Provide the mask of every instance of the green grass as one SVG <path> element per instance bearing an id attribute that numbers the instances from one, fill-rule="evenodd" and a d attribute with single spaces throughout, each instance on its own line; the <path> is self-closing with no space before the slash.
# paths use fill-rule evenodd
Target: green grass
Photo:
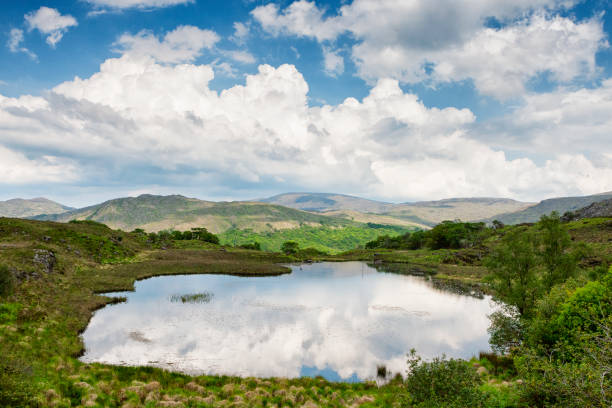
<path id="1" fill-rule="evenodd" d="M 251 230 L 244 230 L 234 229 L 218 234 L 222 244 L 233 245 L 237 246 L 254 242 L 259 242 L 263 251 L 279 251 L 283 243 L 287 241 L 295 241 L 303 248 L 313 248 L 331 254 L 335 254 L 362 246 L 381 235 L 388 235 L 395 236 L 404 233 L 410 229 L 401 227 L 361 224 L 363 225 L 339 226 L 323 226 L 317 227 L 304 225 L 299 228 L 289 229 L 258 233 Z"/>

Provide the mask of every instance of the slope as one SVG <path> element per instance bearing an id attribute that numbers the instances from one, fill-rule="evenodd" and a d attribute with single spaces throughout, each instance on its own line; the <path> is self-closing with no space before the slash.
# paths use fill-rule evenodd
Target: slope
<path id="1" fill-rule="evenodd" d="M 27 199 L 16 198 L 5 201 L 0 201 L 0 216 L 5 217 L 14 217 L 19 218 L 30 217 L 42 214 L 56 214 L 65 212 L 74 209 L 44 198 L 40 197 L 39 198 Z"/>
<path id="2" fill-rule="evenodd" d="M 128 230 L 139 228 L 152 232 L 168 229 L 183 230 L 204 226 L 214 233 L 218 233 L 231 229 L 248 229 L 258 232 L 295 228 L 305 225 L 316 226 L 342 226 L 351 224 L 350 221 L 311 213 L 271 204 L 252 202 L 209 202 L 177 195 L 164 196 L 148 195 L 114 199 L 100 204 L 59 214 L 34 217 L 38 219 L 65 222 L 72 220 L 91 220 L 103 223 L 113 228 Z"/>
<path id="3" fill-rule="evenodd" d="M 520 211 L 507 213 L 489 217 L 486 221 L 491 221 L 496 219 L 506 224 L 513 224 L 537 222 L 542 215 L 547 215 L 554 211 L 562 215 L 569 211 L 574 211 L 590 205 L 590 204 L 612 198 L 612 192 L 599 194 L 579 197 L 563 197 L 544 200 L 535 205 Z"/>

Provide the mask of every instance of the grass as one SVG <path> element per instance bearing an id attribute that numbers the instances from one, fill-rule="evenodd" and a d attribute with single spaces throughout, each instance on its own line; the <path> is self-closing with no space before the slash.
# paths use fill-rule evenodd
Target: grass
<path id="1" fill-rule="evenodd" d="M 176 294 L 170 296 L 170 301 L 176 303 L 180 302 L 183 303 L 197 303 L 195 304 L 204 303 L 209 303 L 212 299 L 214 295 L 212 293 L 204 292 L 206 293 L 186 294 L 182 295 Z"/>
<path id="2" fill-rule="evenodd" d="M 135 280 L 161 275 L 214 273 L 247 276 L 279 275 L 291 271 L 282 265 L 299 259 L 278 254 L 222 247 L 191 241 L 174 242 L 174 246 L 165 250 L 153 248 L 137 235 L 114 230 L 94 222 L 60 224 L 45 222 L 0 218 L 0 263 L 28 278 L 14 286 L 13 292 L 0 298 L 0 343 L 2 351 L 0 362 L 0 406 L 42 406 L 153 407 L 157 406 L 208 407 L 224 406 L 263 407 L 341 406 L 388 407 L 400 406 L 400 396 L 407 394 L 400 378 L 380 387 L 373 382 L 351 383 L 332 383 L 321 378 L 269 379 L 214 376 L 190 376 L 150 367 L 127 367 L 83 363 L 78 360 L 84 349 L 79 335 L 86 327 L 95 309 L 120 300 L 99 295 L 106 292 L 133 290 Z M 365 260 L 390 273 L 413 273 L 432 274 L 436 280 L 478 284 L 485 273 L 476 250 L 428 250 L 408 251 L 352 250 L 341 254 L 321 256 L 320 261 Z M 597 262 L 604 262 L 610 254 L 611 219 L 570 223 L 570 231 L 574 239 L 583 241 Z M 497 407 L 518 406 L 515 379 L 505 371 L 496 372 L 502 363 L 482 360 L 477 363 L 487 368 L 481 388 L 494 398 Z M 56 260 L 50 272 L 45 272 L 45 265 L 33 261 L 37 250 L 52 251 Z"/>
<path id="3" fill-rule="evenodd" d="M 390 406 L 398 387 L 379 388 L 373 383 L 331 383 L 321 378 L 267 379 L 214 376 L 190 376 L 149 367 L 127 367 L 82 363 L 77 358 L 85 351 L 79 334 L 85 329 L 94 311 L 118 299 L 102 296 L 97 293 L 132 290 L 135 280 L 159 275 L 200 273 L 217 273 L 250 276 L 278 275 L 291 271 L 278 263 L 288 263 L 294 259 L 278 254 L 217 247 L 205 249 L 153 249 L 130 234 L 112 230 L 95 223 L 58 224 L 24 220 L 0 219 L 0 260 L 11 268 L 39 273 L 37 277 L 26 280 L 17 285 L 13 293 L 0 299 L 0 340 L 3 358 L 0 362 L 0 406 L 56 406 L 138 407 L 169 406 L 198 407 L 227 406 L 348 406 Z M 34 250 L 42 248 L 54 252 L 57 262 L 51 273 L 43 273 L 33 261 Z M 116 251 L 121 257 L 111 252 L 113 263 L 106 262 L 91 247 L 91 242 L 102 242 L 102 247 L 110 241 L 116 244 Z M 205 298 L 205 293 L 183 295 L 186 301 L 199 301 Z"/>

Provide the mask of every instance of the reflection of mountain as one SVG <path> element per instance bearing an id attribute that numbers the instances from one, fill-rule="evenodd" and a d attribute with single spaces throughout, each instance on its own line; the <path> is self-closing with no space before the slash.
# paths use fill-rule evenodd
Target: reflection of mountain
<path id="1" fill-rule="evenodd" d="M 85 361 L 124 362 L 128 364 L 152 364 L 192 373 L 238 374 L 242 375 L 295 377 L 305 373 L 326 375 L 329 379 L 373 378 L 377 364 L 385 364 L 393 373 L 406 370 L 405 353 L 414 346 L 422 356 L 430 357 L 444 353 L 451 357 L 469 357 L 481 350 L 488 349 L 488 314 L 492 311 L 488 299 L 482 300 L 440 291 L 433 288 L 430 282 L 418 277 L 381 273 L 360 262 L 303 265 L 291 274 L 277 277 L 252 278 L 212 275 L 166 276 L 137 282 L 135 292 L 127 293 L 128 302 L 103 309 L 96 313 L 83 336 L 86 348 Z M 215 294 L 213 302 L 206 304 L 169 303 L 168 295 L 188 291 L 206 291 Z M 137 339 L 127 334 L 135 332 L 139 334 Z M 143 344 L 142 337 L 151 342 Z"/>

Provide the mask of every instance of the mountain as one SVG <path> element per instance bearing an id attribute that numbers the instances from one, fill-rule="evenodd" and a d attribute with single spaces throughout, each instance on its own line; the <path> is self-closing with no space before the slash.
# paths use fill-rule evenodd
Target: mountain
<path id="1" fill-rule="evenodd" d="M 275 204 L 305 211 L 318 212 L 323 212 L 339 210 L 348 210 L 366 213 L 384 213 L 393 206 L 393 204 L 365 199 L 358 197 L 340 194 L 326 193 L 287 193 L 274 196 L 269 198 L 257 200 L 257 201 Z"/>
<path id="2" fill-rule="evenodd" d="M 43 198 L 23 199 L 17 198 L 4 201 L 0 201 L 0 216 L 5 217 L 10 217 L 21 218 L 30 217 L 42 214 L 57 214 L 73 210 L 73 208 L 65 206 L 56 202 Z"/>
<path id="3" fill-rule="evenodd" d="M 341 226 L 353 224 L 349 221 L 272 204 L 257 202 L 210 202 L 178 195 L 160 196 L 146 194 L 135 197 L 113 199 L 100 204 L 59 214 L 34 217 L 36 219 L 66 222 L 74 219 L 98 221 L 116 229 L 129 230 L 141 228 L 149 232 L 154 232 L 166 229 L 187 230 L 193 227 L 205 227 L 215 234 L 234 228 L 241 229 L 250 229 L 256 232 L 262 232 L 293 228 L 297 228 L 304 225 L 313 226 Z"/>
<path id="4" fill-rule="evenodd" d="M 370 222 L 397 225 L 432 226 L 444 220 L 460 219 L 464 221 L 473 221 L 508 212 L 512 212 L 524 209 L 533 204 L 502 198 L 455 198 L 436 201 L 397 204 L 375 201 L 347 195 L 322 193 L 288 193 L 271 197 L 260 201 L 276 204 L 307 211 L 315 211 L 326 215 L 335 216 L 362 222 Z"/>
<path id="5" fill-rule="evenodd" d="M 387 214 L 391 216 L 396 217 L 415 220 L 420 220 L 429 225 L 434 225 L 446 220 L 453 220 L 458 219 L 464 221 L 475 221 L 494 216 L 498 214 L 526 209 L 533 204 L 505 198 L 482 198 L 454 198 L 435 201 L 428 201 L 412 203 L 399 204 L 395 205 Z"/>
<path id="6" fill-rule="evenodd" d="M 535 205 L 520 211 L 512 212 L 489 217 L 488 221 L 496 219 L 506 224 L 512 224 L 537 222 L 542 215 L 547 215 L 554 211 L 558 212 L 561 215 L 569 211 L 575 211 L 590 205 L 594 203 L 612 198 L 612 192 L 608 192 L 595 195 L 576 197 L 567 197 L 555 198 L 544 200 Z"/>

